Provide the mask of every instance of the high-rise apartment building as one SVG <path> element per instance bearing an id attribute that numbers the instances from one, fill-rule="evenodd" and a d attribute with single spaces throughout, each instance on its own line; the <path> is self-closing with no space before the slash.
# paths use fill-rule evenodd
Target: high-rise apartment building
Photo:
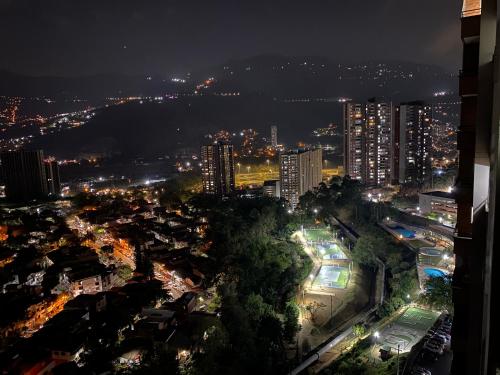
<path id="1" fill-rule="evenodd" d="M 203 191 L 208 194 L 216 194 L 220 196 L 227 195 L 234 191 L 235 187 L 234 166 L 233 145 L 228 144 L 226 143 L 218 142 L 213 144 L 202 146 L 201 151 L 202 173 Z"/>
<path id="2" fill-rule="evenodd" d="M 276 148 L 278 144 L 278 131 L 277 126 L 273 125 L 270 129 L 271 137 L 271 146 L 274 148 Z"/>
<path id="3" fill-rule="evenodd" d="M 464 0 L 461 21 L 461 36 L 463 47 L 462 68 L 459 79 L 459 94 L 461 98 L 461 113 L 457 139 L 459 168 L 453 192 L 457 205 L 457 220 L 455 230 L 454 248 L 456 264 L 453 276 L 453 293 L 454 317 L 451 335 L 451 346 L 453 353 L 451 374 L 497 374 L 500 367 L 500 349 L 499 294 L 500 282 L 499 277 L 500 219 L 497 215 L 496 202 L 500 202 L 500 136 L 499 132 L 500 112 L 500 84 L 497 79 L 500 75 L 500 66 L 497 59 L 500 53 L 500 27 L 497 0 Z"/>
<path id="4" fill-rule="evenodd" d="M 292 208 L 295 208 L 299 202 L 300 196 L 307 192 L 312 190 L 320 184 L 322 180 L 322 149 L 299 149 L 297 150 L 291 150 L 280 154 L 280 183 L 281 197 L 288 201 Z"/>
<path id="5" fill-rule="evenodd" d="M 392 138 L 393 134 L 393 108 L 392 103 L 378 102 L 374 99 L 370 99 L 367 103 L 345 103 L 343 108 L 344 120 L 344 169 L 346 174 L 368 186 L 384 186 L 391 183 L 393 156 Z"/>
<path id="6" fill-rule="evenodd" d="M 366 171 L 366 149 L 365 134 L 366 108 L 364 104 L 358 103 L 345 103 L 343 107 L 344 129 L 344 172 L 353 179 L 364 182 Z"/>
<path id="7" fill-rule="evenodd" d="M 53 161 L 47 161 L 44 163 L 47 182 L 47 189 L 49 195 L 58 196 L 61 192 L 60 176 L 58 162 L 51 160 Z"/>
<path id="8" fill-rule="evenodd" d="M 8 200 L 15 201 L 26 201 L 46 197 L 48 194 L 48 187 L 44 160 L 43 151 L 39 150 L 30 151 L 20 150 L 19 151 L 5 152 L 0 155 L 5 183 L 5 193 Z"/>
<path id="9" fill-rule="evenodd" d="M 393 175 L 393 180 L 402 184 L 404 183 L 421 185 L 430 180 L 431 176 L 431 157 L 432 145 L 431 124 L 432 120 L 431 111 L 431 107 L 419 101 L 414 102 L 403 103 L 395 108 L 395 115 L 393 140 L 394 150 Z"/>

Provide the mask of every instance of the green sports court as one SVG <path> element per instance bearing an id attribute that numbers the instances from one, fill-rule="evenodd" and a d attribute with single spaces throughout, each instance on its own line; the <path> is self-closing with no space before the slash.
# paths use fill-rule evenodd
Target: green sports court
<path id="1" fill-rule="evenodd" d="M 410 350 L 412 346 L 418 342 L 432 326 L 440 314 L 433 311 L 423 309 L 414 307 L 410 307 L 393 322 L 384 328 L 380 335 L 379 345 L 388 345 L 396 351 L 399 345 L 401 351 L 405 352 Z"/>
<path id="2" fill-rule="evenodd" d="M 313 288 L 333 288 L 342 289 L 346 288 L 349 280 L 350 273 L 348 268 L 344 267 L 329 265 L 323 265 L 320 269 L 313 282 Z"/>
<path id="3" fill-rule="evenodd" d="M 304 238 L 305 238 L 307 242 L 320 242 L 333 241 L 334 238 L 331 232 L 326 228 L 308 228 L 310 229 L 305 229 L 303 230 Z"/>

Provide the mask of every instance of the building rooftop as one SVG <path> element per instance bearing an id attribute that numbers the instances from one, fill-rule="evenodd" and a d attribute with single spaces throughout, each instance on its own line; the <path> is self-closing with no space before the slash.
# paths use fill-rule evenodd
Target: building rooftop
<path id="1" fill-rule="evenodd" d="M 443 191 L 432 191 L 430 192 L 420 193 L 423 195 L 427 195 L 436 197 L 440 198 L 444 198 L 452 200 L 456 199 L 453 193 L 451 193 Z"/>

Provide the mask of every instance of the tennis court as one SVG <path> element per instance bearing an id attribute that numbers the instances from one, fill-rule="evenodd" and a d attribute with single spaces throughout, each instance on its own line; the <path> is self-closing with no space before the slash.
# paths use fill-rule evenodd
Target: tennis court
<path id="1" fill-rule="evenodd" d="M 304 238 L 309 242 L 322 242 L 331 241 L 333 240 L 333 236 L 331 232 L 326 228 L 313 228 L 315 229 L 309 228 L 311 229 L 304 229 Z"/>
<path id="2" fill-rule="evenodd" d="M 338 244 L 331 242 L 327 242 L 329 243 L 316 244 L 315 246 L 318 252 L 318 254 L 321 258 L 325 260 L 342 259 L 348 259 L 345 253 L 343 252 Z"/>
<path id="3" fill-rule="evenodd" d="M 342 289 L 346 288 L 349 278 L 349 269 L 345 267 L 336 266 L 328 265 L 323 265 L 314 280 L 313 284 L 313 288 L 333 288 Z"/>

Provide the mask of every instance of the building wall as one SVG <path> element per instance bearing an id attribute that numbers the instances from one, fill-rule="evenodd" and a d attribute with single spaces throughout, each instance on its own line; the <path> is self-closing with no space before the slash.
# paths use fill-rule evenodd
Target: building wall
<path id="1" fill-rule="evenodd" d="M 234 166 L 233 145 L 222 143 L 217 143 L 215 144 L 202 146 L 201 150 L 202 166 L 202 177 L 203 189 L 205 193 L 210 194 L 224 195 L 229 194 L 234 191 L 235 187 Z"/>
<path id="2" fill-rule="evenodd" d="M 47 181 L 43 159 L 43 151 L 39 150 L 33 151 L 23 151 L 4 152 L 0 156 L 5 178 L 5 190 L 6 196 L 9 200 L 22 201 L 45 197 L 48 195 Z"/>
<path id="3" fill-rule="evenodd" d="M 363 104 L 357 103 L 345 103 L 343 107 L 344 127 L 344 168 L 345 174 L 358 181 L 364 181 L 366 172 L 365 148 L 366 144 L 365 139 L 365 128 L 366 108 Z"/>
<path id="4" fill-rule="evenodd" d="M 399 155 L 397 155 L 399 162 L 399 183 L 413 183 L 421 185 L 430 180 L 431 176 L 431 155 L 432 141 L 431 126 L 432 120 L 431 107 L 426 105 L 422 102 L 413 102 L 400 104 L 399 119 Z"/>
<path id="5" fill-rule="evenodd" d="M 275 148 L 277 147 L 278 142 L 277 138 L 278 136 L 277 131 L 278 133 L 277 126 L 272 125 L 274 126 L 271 126 L 271 146 Z"/>
<path id="6" fill-rule="evenodd" d="M 393 177 L 392 168 L 394 163 L 393 154 L 393 108 L 392 103 L 378 102 L 374 99 L 370 99 L 367 103 L 346 103 L 343 108 L 344 118 L 344 168 L 346 174 L 368 186 L 384 186 L 390 184 Z"/>
<path id="7" fill-rule="evenodd" d="M 294 209 L 297 206 L 300 196 L 318 187 L 322 180 L 322 149 L 316 149 L 314 150 L 296 150 L 280 154 L 280 195 L 289 202 Z"/>

